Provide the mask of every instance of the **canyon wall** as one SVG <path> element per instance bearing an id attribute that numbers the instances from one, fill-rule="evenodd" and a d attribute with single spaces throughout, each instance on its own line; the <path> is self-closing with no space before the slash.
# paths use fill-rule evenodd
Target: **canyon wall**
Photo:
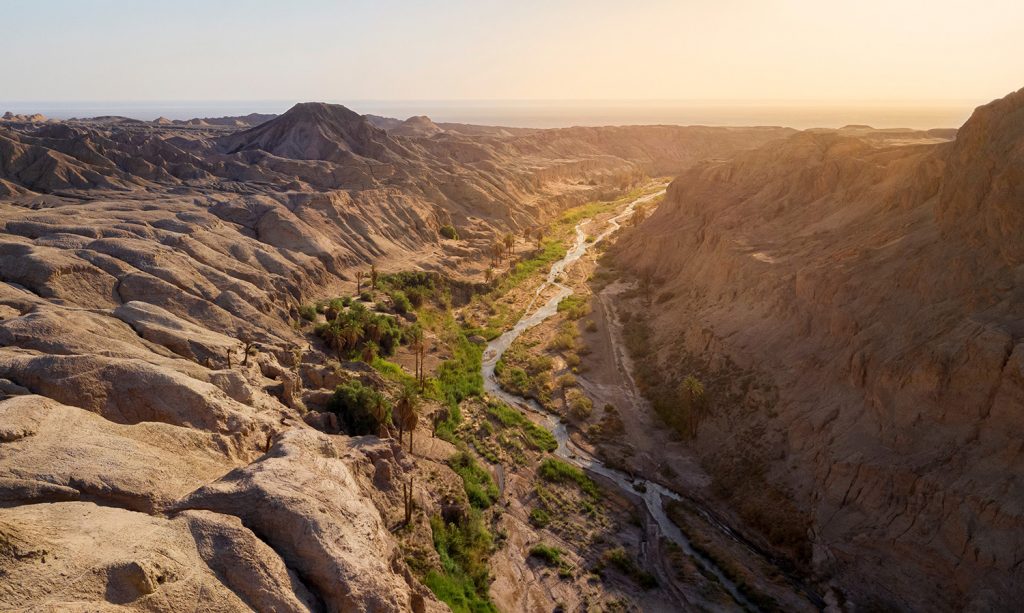
<path id="1" fill-rule="evenodd" d="M 651 321 L 661 341 L 655 348 L 672 385 L 691 372 L 707 382 L 710 412 L 691 443 L 714 477 L 745 497 L 747 506 L 793 505 L 787 516 L 808 539 L 804 563 L 823 577 L 834 577 L 855 604 L 916 610 L 1011 610 L 1024 596 L 1024 472 L 1024 232 L 1024 89 L 976 110 L 952 143 L 896 143 L 841 131 L 807 131 L 722 161 L 703 161 L 677 177 L 664 203 L 637 229 L 625 234 L 614 254 L 620 265 L 655 284 Z"/>

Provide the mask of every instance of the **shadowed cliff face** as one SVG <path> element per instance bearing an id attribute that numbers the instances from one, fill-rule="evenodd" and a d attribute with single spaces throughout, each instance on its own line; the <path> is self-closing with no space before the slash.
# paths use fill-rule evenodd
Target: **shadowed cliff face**
<path id="1" fill-rule="evenodd" d="M 721 475 L 731 471 L 730 456 L 752 456 L 765 471 L 764 482 L 785 486 L 800 509 L 810 513 L 815 570 L 838 577 L 855 601 L 932 610 L 977 607 L 1011 608 L 1024 594 L 1020 560 L 1024 545 L 1024 452 L 1024 250 L 1024 89 L 978 109 L 952 143 L 895 147 L 837 133 L 802 133 L 725 161 L 699 163 L 673 181 L 664 205 L 617 246 L 618 261 L 637 273 L 652 275 L 670 299 L 654 308 L 654 324 L 666 339 L 656 350 L 678 378 L 692 371 L 709 380 L 722 376 L 726 361 L 771 380 L 772 391 L 727 389 L 712 399 L 712 416 L 692 444 Z"/>

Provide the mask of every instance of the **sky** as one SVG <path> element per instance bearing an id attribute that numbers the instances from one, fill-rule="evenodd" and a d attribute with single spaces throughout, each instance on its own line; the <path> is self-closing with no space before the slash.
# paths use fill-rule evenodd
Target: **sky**
<path id="1" fill-rule="evenodd" d="M 1024 87 L 1024 3 L 1020 0 L 860 0 L 853 2 L 786 0 L 460 0 L 244 1 L 0 0 L 0 19 L 6 24 L 0 42 L 0 101 L 138 100 L 516 100 L 887 101 L 901 103 L 984 102 Z"/>

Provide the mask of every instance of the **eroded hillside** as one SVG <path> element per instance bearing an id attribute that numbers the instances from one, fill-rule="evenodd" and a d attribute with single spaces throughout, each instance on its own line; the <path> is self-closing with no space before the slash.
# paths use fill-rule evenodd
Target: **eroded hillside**
<path id="1" fill-rule="evenodd" d="M 402 486 L 415 484 L 417 514 L 408 539 L 433 552 L 429 514 L 467 508 L 462 484 L 446 463 L 454 452 L 421 418 L 415 454 L 386 436 L 346 436 L 328 407 L 337 386 L 358 384 L 392 399 L 401 387 L 323 340 L 342 314 L 357 313 L 349 297 L 373 262 L 382 270 L 429 269 L 463 283 L 481 281 L 496 236 L 540 226 L 568 205 L 619 192 L 650 174 L 681 170 L 702 157 L 727 155 L 791 133 L 784 129 L 629 128 L 529 132 L 419 127 L 393 135 L 341 106 L 306 104 L 240 133 L 235 120 L 148 124 L 118 119 L 40 123 L 26 116 L 0 124 L 0 524 L 0 606 L 63 610 L 113 609 L 182 610 L 201 600 L 208 610 L 444 610 L 444 606 L 408 566 L 393 531 L 411 504 Z M 410 329 L 396 298 L 370 293 L 389 313 L 364 317 L 368 327 Z M 453 361 L 452 348 L 428 330 L 431 370 Z M 344 295 L 316 312 L 302 307 Z M 441 567 L 436 553 L 427 554 L 427 565 Z M 314 335 L 310 319 L 329 331 Z"/>
<path id="2" fill-rule="evenodd" d="M 1024 187 L 1024 90 L 977 109 L 953 142 L 934 144 L 893 143 L 848 131 L 801 133 L 724 161 L 700 162 L 671 183 L 665 204 L 617 245 L 614 260 L 641 284 L 633 306 L 644 322 L 632 331 L 651 341 L 647 392 L 697 452 L 715 482 L 713 491 L 784 552 L 822 577 L 835 577 L 855 604 L 923 610 L 1011 610 L 1021 599 L 1024 524 L 1021 440 L 1024 430 L 1024 299 L 1022 235 Z M 704 382 L 707 408 L 683 401 L 679 385 L 688 374 Z M 685 404 L 699 414 L 673 417 Z"/>

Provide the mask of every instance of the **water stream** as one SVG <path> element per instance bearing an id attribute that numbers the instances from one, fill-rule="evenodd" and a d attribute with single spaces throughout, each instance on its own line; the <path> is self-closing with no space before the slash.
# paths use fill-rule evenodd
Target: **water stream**
<path id="1" fill-rule="evenodd" d="M 587 243 L 585 229 L 593 220 L 584 220 L 575 227 L 575 242 L 564 257 L 553 265 L 545 281 L 537 290 L 526 310 L 526 314 L 509 330 L 488 344 L 483 355 L 484 390 L 512 406 L 520 407 L 540 416 L 546 427 L 553 433 L 559 444 L 556 455 L 575 465 L 612 482 L 629 496 L 640 496 L 662 536 L 677 545 L 703 569 L 717 578 L 739 607 L 746 610 L 757 610 L 717 565 L 697 551 L 678 527 L 668 518 L 663 505 L 663 499 L 682 500 L 682 496 L 659 484 L 630 476 L 620 471 L 609 468 L 591 454 L 577 446 L 570 438 L 565 423 L 558 417 L 546 411 L 538 403 L 501 390 L 494 373 L 495 366 L 503 354 L 520 335 L 555 314 L 559 302 L 572 293 L 572 289 L 559 281 L 566 268 L 581 258 L 588 249 L 600 243 L 620 227 L 620 222 L 632 214 L 636 207 L 661 195 L 664 190 L 635 199 L 619 214 L 609 220 L 607 229 Z M 545 292 L 552 288 L 557 290 L 546 302 L 534 310 L 536 304 Z"/>

